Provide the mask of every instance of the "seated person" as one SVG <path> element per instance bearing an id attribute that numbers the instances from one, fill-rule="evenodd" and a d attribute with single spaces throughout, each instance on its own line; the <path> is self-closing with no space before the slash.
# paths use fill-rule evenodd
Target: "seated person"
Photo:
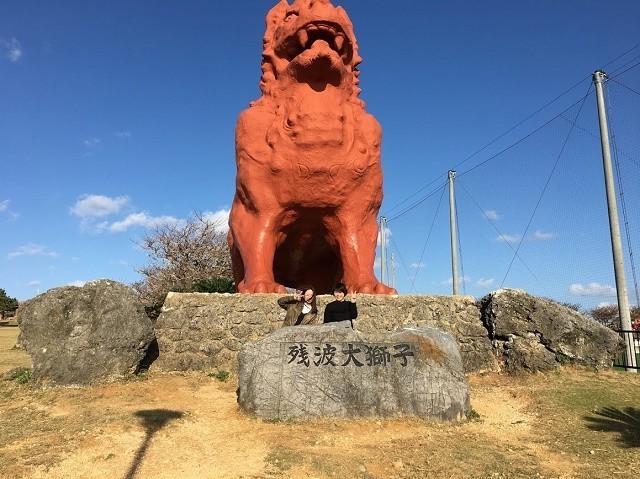
<path id="1" fill-rule="evenodd" d="M 316 302 L 316 296 L 314 288 L 310 286 L 306 286 L 301 288 L 299 292 L 291 296 L 285 296 L 278 299 L 278 305 L 287 311 L 283 326 L 288 326 L 306 324 L 319 324 L 319 317 Z"/>
<path id="2" fill-rule="evenodd" d="M 333 289 L 333 293 L 335 300 L 326 305 L 324 312 L 324 323 L 327 323 L 343 321 L 350 321 L 353 329 L 353 319 L 357 319 L 356 293 L 351 293 L 349 301 L 345 301 L 347 290 L 346 286 L 342 283 L 337 283 Z"/>

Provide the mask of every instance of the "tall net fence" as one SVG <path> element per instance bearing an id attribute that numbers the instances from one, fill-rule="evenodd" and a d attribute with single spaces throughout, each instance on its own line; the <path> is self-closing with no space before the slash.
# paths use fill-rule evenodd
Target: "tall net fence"
<path id="1" fill-rule="evenodd" d="M 589 78 L 573 89 L 579 93 L 558 111 L 539 115 L 534 124 L 528 122 L 455 167 L 454 184 L 458 242 L 457 246 L 459 293 L 480 296 L 502 287 L 523 289 L 532 294 L 590 309 L 604 303 L 616 303 L 616 292 L 595 87 Z M 390 234 L 388 259 L 393 257 L 390 280 L 402 294 L 452 294 L 452 278 L 447 171 L 404 206 L 385 213 Z M 637 282 L 640 269 L 640 67 L 638 63 L 609 76 L 604 85 L 621 237 L 624 251 L 626 276 L 631 306 L 640 304 Z M 412 234 L 397 234 L 409 230 Z"/>

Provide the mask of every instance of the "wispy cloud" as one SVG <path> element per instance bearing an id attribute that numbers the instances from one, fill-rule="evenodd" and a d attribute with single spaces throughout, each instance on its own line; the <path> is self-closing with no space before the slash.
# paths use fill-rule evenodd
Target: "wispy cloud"
<path id="1" fill-rule="evenodd" d="M 27 283 L 27 285 L 31 287 L 38 286 L 42 285 L 40 280 L 34 280 Z"/>
<path id="2" fill-rule="evenodd" d="M 534 241 L 547 241 L 553 239 L 557 236 L 556 233 L 550 232 L 543 232 L 539 230 L 532 235 L 531 239 Z"/>
<path id="3" fill-rule="evenodd" d="M 418 269 L 425 268 L 426 266 L 426 264 L 422 262 L 419 263 L 415 262 L 413 263 L 411 263 L 409 267 L 413 269 Z"/>
<path id="4" fill-rule="evenodd" d="M 471 281 L 470 277 L 466 276 L 464 276 L 458 278 L 459 284 L 466 284 L 470 282 Z M 453 279 L 454 278 L 450 277 L 449 278 L 445 280 L 440 283 L 442 285 L 453 285 Z"/>
<path id="5" fill-rule="evenodd" d="M 569 288 L 569 293 L 576 296 L 616 296 L 616 290 L 613 286 L 602 285 L 596 282 L 592 282 L 585 285 L 578 283 L 571 284 Z"/>
<path id="6" fill-rule="evenodd" d="M 83 141 L 84 145 L 89 148 L 94 148 L 98 146 L 101 142 L 102 141 L 98 138 L 92 137 L 94 138 L 90 138 Z"/>
<path id="7" fill-rule="evenodd" d="M 499 242 L 500 241 L 511 243 L 516 243 L 520 241 L 521 237 L 520 235 L 511 235 L 503 234 L 505 235 L 501 235 L 496 238 Z"/>
<path id="8" fill-rule="evenodd" d="M 488 288 L 494 285 L 494 278 L 490 278 L 484 279 L 486 278 L 481 278 L 476 281 L 476 286 L 483 288 Z"/>
<path id="9" fill-rule="evenodd" d="M 484 210 L 483 213 L 484 217 L 490 220 L 494 220 L 492 221 L 498 220 L 500 219 L 500 215 L 494 210 Z"/>
<path id="10" fill-rule="evenodd" d="M 46 246 L 29 243 L 28 244 L 20 247 L 16 250 L 8 254 L 7 258 L 10 260 L 20 256 L 46 256 L 54 258 L 58 258 L 59 254 L 54 251 L 48 251 Z"/>
<path id="11" fill-rule="evenodd" d="M 139 213 L 134 213 L 129 215 L 123 220 L 112 223 L 107 229 L 111 232 L 123 232 L 132 227 L 139 226 L 147 228 L 152 228 L 164 225 L 178 224 L 181 220 L 172 216 L 149 216 L 147 213 L 141 212 Z"/>
<path id="12" fill-rule="evenodd" d="M 119 233 L 124 232 L 134 227 L 153 228 L 166 225 L 174 225 L 185 222 L 186 220 L 168 215 L 155 216 L 143 211 L 133 212 L 129 212 L 124 218 L 115 220 L 107 220 L 106 217 L 123 213 L 123 208 L 130 204 L 129 196 L 110 197 L 102 195 L 82 195 L 70 209 L 70 213 L 81 219 L 80 227 L 86 232 L 96 234 L 104 232 Z M 207 211 L 200 214 L 203 220 L 216 224 L 218 230 L 223 233 L 228 232 L 228 220 L 230 211 L 226 209 L 221 209 L 217 211 Z M 97 218 L 106 218 L 98 223 Z"/>
<path id="13" fill-rule="evenodd" d="M 20 216 L 16 213 L 10 210 L 9 207 L 10 200 L 8 199 L 7 199 L 0 202 L 0 213 L 3 213 L 7 215 L 12 219 L 16 219 Z"/>
<path id="14" fill-rule="evenodd" d="M 82 218 L 90 218 L 103 217 L 120 212 L 121 208 L 129 203 L 129 197 L 123 196 L 112 198 L 101 195 L 83 195 L 70 210 L 70 213 Z"/>
<path id="15" fill-rule="evenodd" d="M 131 133 L 127 131 L 118 131 L 114 133 L 116 137 L 121 138 L 127 138 L 131 137 Z"/>
<path id="16" fill-rule="evenodd" d="M 10 61 L 14 63 L 20 60 L 23 54 L 23 50 L 21 44 L 16 38 L 12 38 L 9 40 L 0 39 L 0 46 L 6 50 L 6 56 Z"/>

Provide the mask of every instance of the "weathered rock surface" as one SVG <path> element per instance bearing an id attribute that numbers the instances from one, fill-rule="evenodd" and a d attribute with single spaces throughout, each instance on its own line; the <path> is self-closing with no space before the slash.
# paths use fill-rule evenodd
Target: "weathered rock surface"
<path id="1" fill-rule="evenodd" d="M 553 302 L 515 290 L 499 290 L 477 301 L 470 296 L 358 295 L 358 319 L 354 322 L 356 330 L 367 334 L 398 330 L 404 327 L 434 327 L 451 333 L 457 341 L 465 371 L 470 372 L 506 371 L 510 372 L 548 370 L 568 362 L 597 366 L 610 366 L 621 344 L 614 332 L 577 312 Z M 237 353 L 243 343 L 257 340 L 282 327 L 285 312 L 276 305 L 278 294 L 237 294 L 169 293 L 155 326 L 161 355 L 152 368 L 169 371 L 224 369 L 237 370 Z M 317 300 L 321 312 L 332 297 L 322 294 Z"/>
<path id="2" fill-rule="evenodd" d="M 239 393 L 238 402 L 246 412 L 267 419 L 334 417 L 348 418 L 374 416 L 397 416 L 414 415 L 430 419 L 459 420 L 464 418 L 470 407 L 468 386 L 456 340 L 449 333 L 430 327 L 404 329 L 399 331 L 375 334 L 362 333 L 352 330 L 348 321 L 329 325 L 288 327 L 283 328 L 256 342 L 248 342 L 243 345 L 238 356 Z"/>
<path id="3" fill-rule="evenodd" d="M 160 352 L 158 360 L 152 364 L 152 368 L 167 371 L 222 369 L 233 370 L 237 368 L 237 352 L 244 342 L 257 340 L 282 327 L 285 312 L 275 303 L 280 295 L 268 294 L 169 293 L 155 326 Z M 358 318 L 355 322 L 356 329 L 365 333 L 374 333 L 397 330 L 405 326 L 414 327 L 428 326 L 445 330 L 452 334 L 458 342 L 465 371 L 496 371 L 500 368 L 486 330 L 481 320 L 478 304 L 472 297 L 426 296 L 408 295 L 396 296 L 358 294 Z M 325 294 L 317 297 L 319 311 L 323 311 L 325 305 L 334 298 Z"/>
<path id="4" fill-rule="evenodd" d="M 110 280 L 97 280 L 80 287 L 69 286 L 52 289 L 24 303 L 20 309 L 20 340 L 33 360 L 33 378 L 59 385 L 83 385 L 103 381 L 135 371 L 154 337 L 153 325 L 146 315 L 133 290 L 127 286 Z"/>
<path id="5" fill-rule="evenodd" d="M 528 371 L 545 371 L 553 369 L 564 363 L 571 362 L 598 367 L 610 367 L 615 353 L 621 349 L 621 339 L 615 332 L 569 308 L 549 300 L 532 296 L 520 290 L 502 289 L 485 296 L 481 301 L 482 317 L 498 356 L 502 357 L 505 369 L 509 372 Z"/>

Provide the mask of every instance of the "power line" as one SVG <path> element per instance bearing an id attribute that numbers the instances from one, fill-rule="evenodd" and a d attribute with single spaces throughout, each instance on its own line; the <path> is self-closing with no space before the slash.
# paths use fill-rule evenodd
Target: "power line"
<path id="1" fill-rule="evenodd" d="M 450 169 L 456 170 L 463 164 L 514 130 L 576 88 L 586 80 L 588 79 L 591 87 L 591 74 L 583 78 L 538 109 L 485 145 L 470 155 Z M 397 209 L 402 205 L 421 192 L 428 188 L 446 175 L 440 175 L 430 183 L 419 189 L 414 193 L 398 204 L 385 212 L 383 215 L 389 217 L 391 212 Z M 603 69 L 625 56 L 632 51 L 640 47 L 640 42 L 613 59 L 604 65 Z M 394 218 L 398 217 L 417 206 L 423 201 L 434 193 L 433 192 L 419 200 Z M 635 67 L 639 64 L 637 63 L 626 70 L 618 73 L 620 75 Z M 583 100 L 579 100 L 573 104 L 567 110 L 578 104 Z M 640 57 L 636 57 L 620 67 L 622 68 L 632 61 Z M 534 131 L 535 132 L 550 122 L 547 122 L 541 127 Z M 499 154 L 509 149 L 507 148 L 498 154 Z M 473 170 L 473 167 L 466 172 Z M 556 120 L 557 116 L 551 120 Z M 498 155 L 494 155 L 491 159 Z M 482 164 L 489 160 L 485 160 Z"/>
<path id="2" fill-rule="evenodd" d="M 413 204 L 402 211 L 396 215 L 388 219 L 388 221 L 392 221 L 402 216 L 416 207 L 435 194 L 442 188 L 445 186 L 441 186 L 439 187 L 423 197 Z"/>
<path id="3" fill-rule="evenodd" d="M 479 204 L 466 188 L 465 189 L 464 184 L 458 181 L 457 184 L 464 190 L 475 205 L 479 209 L 482 214 L 489 222 L 499 235 L 501 239 L 505 242 L 518 258 L 533 277 L 540 285 L 542 289 L 546 290 L 543 283 L 542 283 L 529 267 L 524 260 L 520 257 L 518 253 L 513 247 L 507 237 L 499 230 L 495 224 L 482 208 L 481 208 Z M 546 294 L 549 295 L 548 291 Z"/>
<path id="4" fill-rule="evenodd" d="M 501 287 L 503 286 L 509 273 L 514 261 L 527 233 L 540 204 L 562 155 L 565 149 L 572 132 L 583 107 L 588 94 L 585 95 L 571 127 L 567 135 L 545 184 L 536 204 L 521 238 L 518 244 L 501 285 Z"/>
<path id="5" fill-rule="evenodd" d="M 420 266 L 428 243 L 435 223 L 435 220 L 444 196 L 445 189 L 446 188 L 442 187 L 442 192 L 438 202 L 438 204 L 434 213 L 430 228 L 427 235 L 420 257 L 418 261 L 418 266 L 414 275 L 411 285 L 410 291 L 412 291 L 414 287 L 415 282 L 418 272 Z"/>
<path id="6" fill-rule="evenodd" d="M 459 177 L 470 172 L 496 158 L 519 144 L 541 130 L 554 121 L 579 104 L 584 103 L 585 99 L 590 95 L 592 85 L 590 85 L 588 93 L 582 98 L 571 105 L 563 111 L 543 124 L 520 139 L 510 145 L 499 152 L 488 158 L 484 161 L 465 171 L 456 175 Z"/>
<path id="7" fill-rule="evenodd" d="M 618 183 L 619 195 L 623 216 L 625 231 L 625 235 L 627 242 L 627 247 L 629 251 L 629 256 L 636 300 L 636 305 L 640 305 L 640 296 L 633 254 L 633 250 L 625 198 L 617 144 L 617 138 L 614 132 L 613 121 L 609 121 L 609 126 L 615 169 Z M 607 112 L 611 119 L 613 119 L 611 104 L 611 95 L 606 95 L 607 107 Z"/>

